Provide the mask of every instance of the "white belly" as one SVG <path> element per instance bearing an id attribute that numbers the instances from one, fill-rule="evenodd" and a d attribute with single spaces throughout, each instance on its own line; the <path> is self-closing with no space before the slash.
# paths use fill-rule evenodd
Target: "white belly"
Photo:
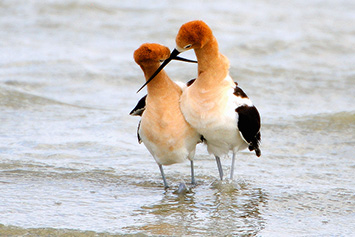
<path id="1" fill-rule="evenodd" d="M 188 149 L 188 146 L 175 147 L 174 149 L 171 149 L 171 145 L 169 145 L 170 141 L 166 141 L 167 145 L 158 145 L 150 140 L 149 138 L 145 136 L 143 132 L 141 132 L 140 135 L 143 142 L 146 147 L 152 155 L 157 163 L 163 165 L 169 165 L 177 163 L 181 163 L 184 162 L 189 159 L 193 159 L 195 151 L 195 149 L 193 148 Z"/>
<path id="2" fill-rule="evenodd" d="M 229 126 L 215 126 L 211 125 L 210 127 L 199 129 L 197 129 L 204 137 L 206 139 L 207 149 L 209 153 L 218 156 L 226 155 L 230 150 L 237 151 L 242 149 L 246 149 L 247 145 L 241 137 L 239 132 L 237 128 L 232 126 L 228 127 Z"/>
<path id="3" fill-rule="evenodd" d="M 152 155 L 157 163 L 163 165 L 172 165 L 172 164 L 185 162 L 187 160 L 192 160 L 195 154 L 195 147 L 198 140 L 198 136 L 191 137 L 186 139 L 183 145 L 178 147 L 174 146 L 176 142 L 174 139 L 170 140 L 162 140 L 161 143 L 157 143 L 150 140 L 148 136 L 147 137 L 141 129 L 140 129 L 139 133 L 143 142 L 145 146 Z"/>

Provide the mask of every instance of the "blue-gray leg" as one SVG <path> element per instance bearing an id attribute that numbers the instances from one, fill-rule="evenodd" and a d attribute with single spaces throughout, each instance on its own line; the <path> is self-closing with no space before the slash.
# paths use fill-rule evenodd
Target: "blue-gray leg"
<path id="1" fill-rule="evenodd" d="M 222 182 L 223 179 L 223 171 L 220 159 L 218 156 L 215 156 L 215 158 L 216 160 L 219 173 L 219 175 Z"/>
<path id="2" fill-rule="evenodd" d="M 234 151 L 233 153 L 232 161 L 231 168 L 230 179 L 233 180 L 234 169 L 235 163 L 235 158 L 236 156 Z"/>
<path id="3" fill-rule="evenodd" d="M 191 165 L 191 181 L 192 185 L 196 185 L 195 177 L 194 172 L 194 164 L 193 160 L 190 161 Z"/>
<path id="4" fill-rule="evenodd" d="M 169 188 L 169 187 L 166 180 L 162 165 L 160 164 L 158 164 L 162 177 L 164 185 L 165 190 L 166 189 Z"/>

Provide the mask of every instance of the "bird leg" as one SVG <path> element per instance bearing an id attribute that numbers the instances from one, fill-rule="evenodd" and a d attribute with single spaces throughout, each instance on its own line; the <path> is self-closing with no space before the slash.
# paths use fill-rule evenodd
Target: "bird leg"
<path id="1" fill-rule="evenodd" d="M 193 160 L 190 161 L 191 165 L 191 181 L 192 185 L 196 185 L 196 183 L 194 173 L 194 169 Z"/>
<path id="2" fill-rule="evenodd" d="M 166 189 L 169 188 L 168 184 L 167 183 L 163 169 L 163 166 L 160 164 L 158 164 L 162 177 L 164 185 L 165 190 Z"/>
<path id="3" fill-rule="evenodd" d="M 233 152 L 232 161 L 231 168 L 230 179 L 233 180 L 234 169 L 235 163 L 235 156 L 236 158 L 235 152 Z"/>
<path id="4" fill-rule="evenodd" d="M 217 164 L 218 169 L 221 181 L 223 180 L 223 171 L 220 159 L 220 157 L 216 156 L 215 157 Z"/>

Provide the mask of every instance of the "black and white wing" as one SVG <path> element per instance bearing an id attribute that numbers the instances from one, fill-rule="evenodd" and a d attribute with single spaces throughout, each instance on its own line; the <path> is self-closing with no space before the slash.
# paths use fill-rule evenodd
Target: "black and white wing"
<path id="1" fill-rule="evenodd" d="M 261 123 L 260 115 L 258 111 L 241 88 L 237 86 L 235 89 L 234 95 L 249 102 L 239 105 L 235 110 L 238 114 L 238 128 L 243 138 L 248 145 L 249 150 L 251 151 L 255 150 L 256 155 L 259 157 L 261 153 L 259 146 L 261 141 L 261 135 L 260 131 Z"/>
<path id="2" fill-rule="evenodd" d="M 146 99 L 147 95 L 146 95 L 142 97 L 139 101 L 135 107 L 130 113 L 131 116 L 142 116 L 143 113 L 145 109 L 146 103 Z"/>

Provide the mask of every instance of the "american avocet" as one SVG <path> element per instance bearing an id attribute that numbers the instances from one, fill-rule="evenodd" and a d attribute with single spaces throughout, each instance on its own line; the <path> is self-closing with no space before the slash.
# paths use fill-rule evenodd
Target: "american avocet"
<path id="1" fill-rule="evenodd" d="M 259 148 L 261 138 L 260 129 L 260 116 L 258 111 L 244 92 L 232 79 L 229 75 L 229 60 L 219 52 L 217 41 L 208 25 L 201 21 L 191 21 L 181 26 L 176 38 L 176 48 L 172 51 L 171 55 L 162 65 L 156 73 L 166 65 L 176 56 L 180 53 L 194 48 L 198 63 L 198 76 L 195 82 L 182 93 L 180 106 L 182 111 L 187 122 L 203 136 L 207 145 L 208 152 L 216 157 L 217 164 L 221 180 L 223 179 L 223 172 L 219 157 L 226 154 L 231 150 L 233 153 L 230 177 L 233 180 L 234 166 L 237 151 L 244 149 L 248 147 L 251 152 L 253 149 L 258 157 L 262 154 Z"/>
<path id="2" fill-rule="evenodd" d="M 171 80 L 168 76 L 165 71 L 161 71 L 156 77 L 154 81 L 149 84 L 147 89 L 148 93 L 146 97 L 143 97 L 134 109 L 132 110 L 131 115 L 141 115 L 142 117 L 137 131 L 139 143 L 143 142 L 146 147 L 152 155 L 157 163 L 161 172 L 165 188 L 169 188 L 163 170 L 163 165 L 169 165 L 182 162 L 189 159 L 191 163 L 191 182 L 195 184 L 193 161 L 196 145 L 200 140 L 200 136 L 186 121 L 183 116 L 179 106 L 180 97 L 182 93 L 182 88 Z M 149 44 L 144 44 L 134 52 L 134 58 L 136 62 L 142 69 L 147 80 L 156 71 L 160 65 L 160 61 L 167 59 L 170 55 L 170 51 L 167 47 L 157 44 Z"/>

